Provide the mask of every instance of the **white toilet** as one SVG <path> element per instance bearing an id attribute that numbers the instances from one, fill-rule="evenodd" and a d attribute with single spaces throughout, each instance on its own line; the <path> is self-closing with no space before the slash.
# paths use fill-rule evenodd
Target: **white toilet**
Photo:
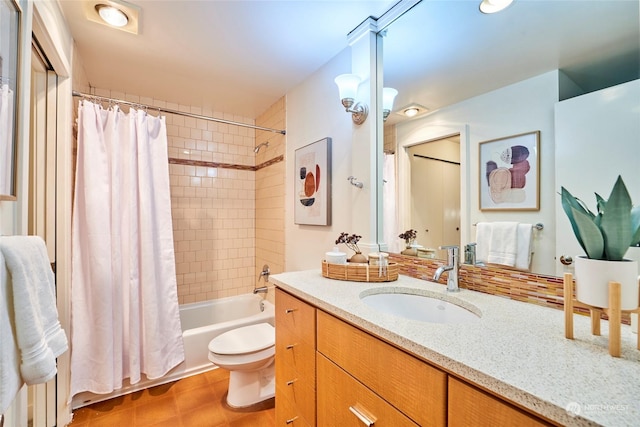
<path id="1" fill-rule="evenodd" d="M 211 362 L 220 367 L 230 371 L 229 389 L 227 395 L 227 403 L 232 407 L 239 408 L 249 406 L 273 397 L 275 393 L 275 328 L 267 323 L 260 323 L 231 330 L 220 335 L 212 340 L 208 346 L 209 353 L 208 357 Z"/>

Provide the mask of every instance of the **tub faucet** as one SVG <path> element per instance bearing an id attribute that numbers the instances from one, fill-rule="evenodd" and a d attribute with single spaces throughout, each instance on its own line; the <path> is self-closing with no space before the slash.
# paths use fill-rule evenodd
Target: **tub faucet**
<path id="1" fill-rule="evenodd" d="M 468 264 L 473 266 L 476 265 L 476 248 L 477 244 L 475 243 L 468 243 L 465 247 L 465 264 Z"/>
<path id="2" fill-rule="evenodd" d="M 447 265 L 438 267 L 434 274 L 433 279 L 434 281 L 438 281 L 443 272 L 448 272 L 447 285 L 447 292 L 459 292 L 458 281 L 459 259 L 459 247 L 454 245 L 451 246 L 442 246 L 438 249 L 446 249 L 448 254 L 447 259 Z"/>
<path id="3" fill-rule="evenodd" d="M 263 287 L 254 288 L 253 293 L 254 294 L 263 293 L 267 293 L 268 291 L 268 287 L 266 286 L 261 286 Z"/>

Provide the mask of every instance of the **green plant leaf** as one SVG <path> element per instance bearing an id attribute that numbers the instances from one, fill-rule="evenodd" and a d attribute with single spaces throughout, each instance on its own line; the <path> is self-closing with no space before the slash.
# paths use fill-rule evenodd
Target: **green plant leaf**
<path id="1" fill-rule="evenodd" d="M 580 230 L 577 225 L 573 213 L 573 209 L 585 215 L 591 219 L 595 216 L 588 209 L 581 200 L 575 197 L 567 190 L 563 187 L 561 187 L 561 196 L 562 206 L 571 224 L 575 236 L 578 242 L 585 252 L 588 252 L 581 236 Z"/>
<path id="2" fill-rule="evenodd" d="M 574 230 L 576 237 L 580 236 L 578 239 L 588 258 L 595 259 L 603 259 L 604 253 L 604 238 L 600 230 L 593 221 L 591 217 L 582 211 L 571 206 L 572 218 L 573 218 L 572 225 L 574 222 L 576 227 Z"/>
<path id="3" fill-rule="evenodd" d="M 631 220 L 633 239 L 632 237 L 631 245 L 634 246 L 640 244 L 640 205 L 634 207 L 631 212 Z"/>
<path id="4" fill-rule="evenodd" d="M 605 244 L 605 253 L 606 259 L 615 261 L 623 259 L 629 247 L 634 236 L 632 231 L 631 218 L 632 201 L 625 185 L 619 175 L 609 197 L 603 208 L 600 224 Z"/>

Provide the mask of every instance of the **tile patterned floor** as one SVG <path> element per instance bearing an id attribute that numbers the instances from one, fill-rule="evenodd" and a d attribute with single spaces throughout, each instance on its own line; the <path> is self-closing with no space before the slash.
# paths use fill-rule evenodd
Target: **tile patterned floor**
<path id="1" fill-rule="evenodd" d="M 274 398 L 257 405 L 248 410 L 236 410 L 228 407 L 225 402 L 229 375 L 227 370 L 216 369 L 205 373 L 180 380 L 81 408 L 75 411 L 73 421 L 68 427 L 113 427 L 117 426 L 136 427 L 238 427 L 275 426 Z"/>

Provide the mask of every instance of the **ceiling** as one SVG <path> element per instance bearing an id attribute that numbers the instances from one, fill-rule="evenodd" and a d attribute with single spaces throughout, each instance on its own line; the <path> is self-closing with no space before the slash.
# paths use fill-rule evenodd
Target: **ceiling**
<path id="1" fill-rule="evenodd" d="M 84 9 L 93 12 L 93 7 L 86 7 L 87 3 L 108 3 L 108 0 L 58 0 L 68 23 L 91 87 L 114 90 L 186 105 L 196 105 L 227 113 L 253 118 L 261 114 L 276 101 L 348 46 L 347 34 L 368 17 L 381 15 L 398 0 L 324 0 L 252 1 L 129 0 L 140 8 L 139 34 L 135 35 L 87 20 Z"/>
<path id="2" fill-rule="evenodd" d="M 141 9 L 140 33 L 136 35 L 116 30 L 86 19 L 83 6 L 87 1 L 59 0 L 75 41 L 89 81 L 92 86 L 189 105 L 197 105 L 253 119 L 348 46 L 347 34 L 369 16 L 378 17 L 395 4 L 395 0 L 186 1 L 132 0 Z M 555 69 L 561 69 L 586 92 L 640 77 L 640 13 L 638 0 L 517 0 L 503 12 L 492 15 L 480 14 L 477 0 L 425 0 L 389 26 L 384 42 L 384 84 L 399 89 L 396 108 L 415 102 L 434 110 L 515 82 Z"/>

